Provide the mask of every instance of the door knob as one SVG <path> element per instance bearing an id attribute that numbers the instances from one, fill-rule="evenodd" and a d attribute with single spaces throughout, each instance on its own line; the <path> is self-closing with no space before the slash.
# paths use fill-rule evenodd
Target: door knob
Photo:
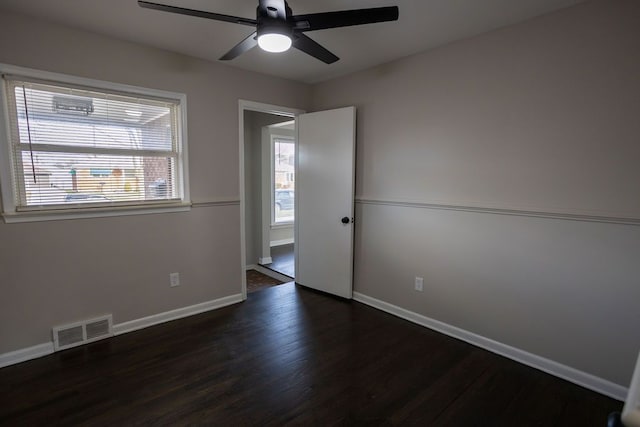
<path id="1" fill-rule="evenodd" d="M 346 216 L 342 218 L 341 221 L 344 224 L 348 224 L 350 221 L 349 217 L 346 217 Z"/>

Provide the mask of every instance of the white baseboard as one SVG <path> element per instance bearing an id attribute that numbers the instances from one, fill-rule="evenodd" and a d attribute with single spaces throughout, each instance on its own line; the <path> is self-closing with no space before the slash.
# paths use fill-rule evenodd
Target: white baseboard
<path id="1" fill-rule="evenodd" d="M 119 335 L 162 323 L 186 317 L 220 308 L 243 301 L 242 294 L 237 294 L 210 301 L 157 314 L 134 320 L 113 325 L 113 335 Z M 48 355 L 54 353 L 54 347 L 53 342 L 49 342 L 14 351 L 8 353 L 0 354 L 0 368 Z"/>
<path id="2" fill-rule="evenodd" d="M 292 238 L 288 238 L 290 239 L 286 239 L 271 241 L 270 243 L 270 247 L 285 245 L 294 243 L 294 239 Z"/>
<path id="3" fill-rule="evenodd" d="M 237 294 L 210 301 L 161 313 L 130 321 L 113 325 L 113 332 L 116 336 L 166 322 L 217 309 L 243 301 L 242 294 Z"/>
<path id="4" fill-rule="evenodd" d="M 253 267 L 253 269 L 259 272 L 277 280 L 279 280 L 286 283 L 286 282 L 290 282 L 294 280 L 293 278 L 283 274 L 274 271 L 265 267 L 258 265 Z"/>
<path id="5" fill-rule="evenodd" d="M 255 264 L 249 264 L 251 265 L 246 265 L 245 267 L 245 271 L 253 270 L 256 269 L 257 265 Z"/>
<path id="6" fill-rule="evenodd" d="M 490 339 L 402 308 L 354 291 L 352 299 L 404 319 L 492 352 L 537 369 L 620 401 L 624 401 L 629 390 L 625 387 L 554 361 Z"/>
<path id="7" fill-rule="evenodd" d="M 0 368 L 48 355 L 54 353 L 54 347 L 53 342 L 49 342 L 18 350 L 2 354 L 0 354 Z"/>
<path id="8" fill-rule="evenodd" d="M 259 264 L 265 265 L 266 264 L 271 264 L 273 262 L 271 257 L 263 257 L 259 258 Z"/>

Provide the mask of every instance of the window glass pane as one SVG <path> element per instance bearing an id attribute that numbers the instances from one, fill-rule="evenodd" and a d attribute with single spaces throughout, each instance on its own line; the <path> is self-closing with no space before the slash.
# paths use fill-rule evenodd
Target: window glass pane
<path id="1" fill-rule="evenodd" d="M 158 200 L 175 198 L 176 190 L 172 176 L 172 171 L 175 167 L 173 158 L 134 156 L 124 156 L 30 151 L 22 151 L 22 158 L 24 183 L 23 200 L 21 205 L 32 206 L 61 204 L 67 207 L 72 204 L 127 202 L 142 200 Z"/>
<path id="2" fill-rule="evenodd" d="M 295 165 L 295 145 L 293 141 L 288 140 L 274 139 L 274 223 L 294 221 L 294 215 L 295 183 L 294 177 Z"/>
<path id="3" fill-rule="evenodd" d="M 150 105 L 149 101 L 142 103 L 135 98 L 125 101 L 122 96 L 112 96 L 82 91 L 83 96 L 78 96 L 75 90 L 67 90 L 72 95 L 55 93 L 51 88 L 45 90 L 38 85 L 30 83 L 14 87 L 19 133 L 19 143 L 58 145 L 82 147 L 172 151 L 175 140 L 172 134 L 172 126 L 175 114 L 169 104 L 157 101 Z"/>

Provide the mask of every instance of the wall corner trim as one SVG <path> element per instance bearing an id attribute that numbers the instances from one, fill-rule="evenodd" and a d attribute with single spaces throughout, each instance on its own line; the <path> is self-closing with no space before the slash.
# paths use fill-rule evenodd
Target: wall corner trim
<path id="1" fill-rule="evenodd" d="M 145 317 L 113 325 L 113 330 L 114 336 L 116 336 L 166 322 L 221 308 L 226 306 L 238 303 L 243 301 L 242 294 L 235 294 L 229 296 L 169 311 L 152 315 Z"/>
<path id="2" fill-rule="evenodd" d="M 54 353 L 54 347 L 53 342 L 49 342 L 2 354 L 0 354 L 0 368 L 1 368 L 33 359 L 48 355 Z"/>
<path id="3" fill-rule="evenodd" d="M 493 340 L 462 329 L 416 313 L 358 292 L 353 292 L 353 299 L 359 302 L 409 321 L 500 355 L 555 376 L 620 401 L 624 401 L 628 392 L 627 388 L 607 380 L 554 361 Z"/>

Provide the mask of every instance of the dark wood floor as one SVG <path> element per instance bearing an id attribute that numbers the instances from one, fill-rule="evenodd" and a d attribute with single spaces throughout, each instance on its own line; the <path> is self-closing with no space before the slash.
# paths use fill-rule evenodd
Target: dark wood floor
<path id="1" fill-rule="evenodd" d="M 294 248 L 294 244 L 287 244 L 271 247 L 271 253 L 272 263 L 264 266 L 267 268 L 295 279 L 295 267 Z"/>
<path id="2" fill-rule="evenodd" d="M 138 331 L 0 370 L 0 425 L 126 425 L 137 424 L 170 425 L 200 424 L 211 425 L 403 425 L 442 426 L 605 426 L 608 412 L 621 409 L 622 404 L 546 374 L 352 301 L 337 300 L 290 283 L 256 292 L 244 303 Z"/>

